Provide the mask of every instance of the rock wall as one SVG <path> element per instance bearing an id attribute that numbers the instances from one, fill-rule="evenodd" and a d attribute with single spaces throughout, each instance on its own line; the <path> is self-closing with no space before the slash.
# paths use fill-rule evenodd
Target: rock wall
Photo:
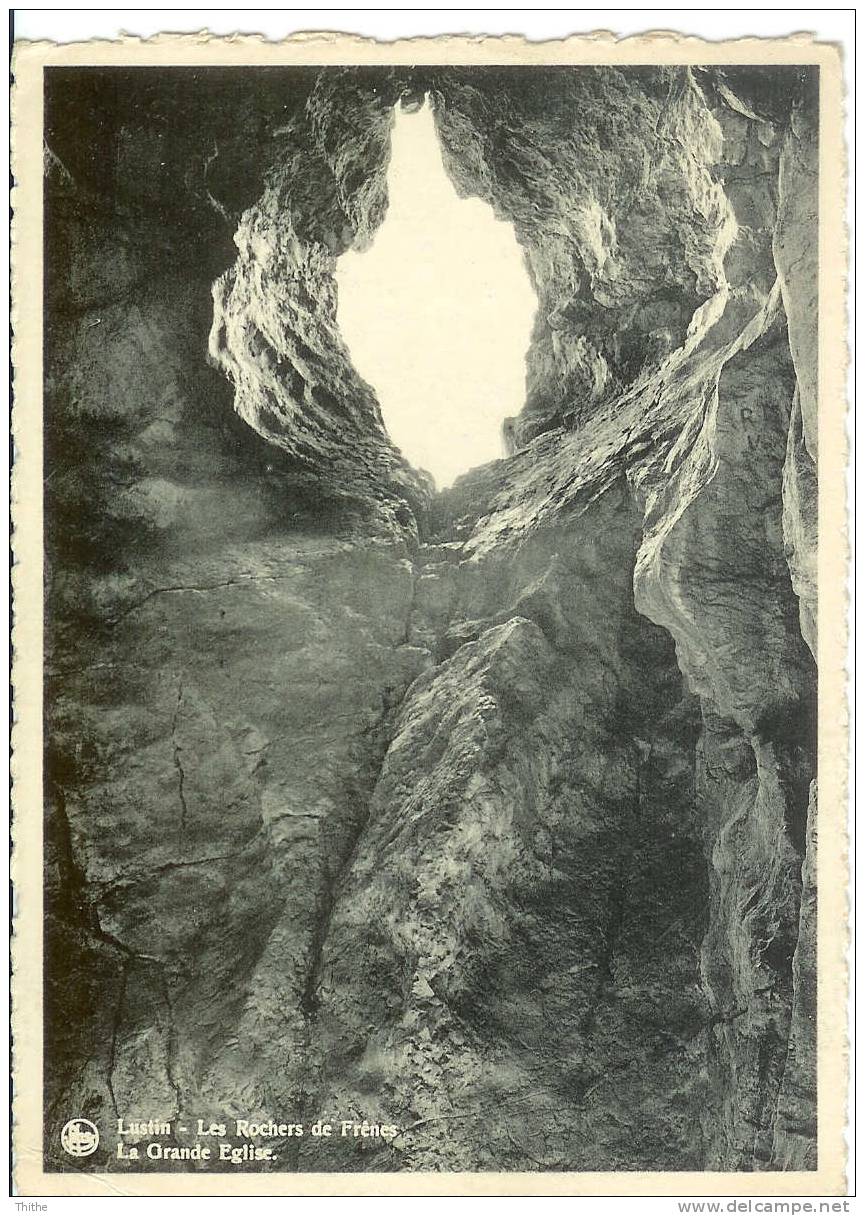
<path id="1" fill-rule="evenodd" d="M 56 1135 L 71 1110 L 105 1124 L 132 1111 L 170 1120 L 242 1117 L 365 1119 L 396 1126 L 395 1138 L 280 1141 L 273 1169 L 323 1170 L 815 1168 L 814 969 L 816 484 L 815 83 L 798 69 L 602 69 L 271 70 L 257 74 L 68 72 L 49 81 L 47 117 L 46 578 L 47 1130 L 50 1168 L 65 1168 Z M 390 444 L 373 391 L 354 371 L 335 319 L 334 259 L 369 242 L 385 215 L 388 135 L 394 103 L 416 105 L 428 94 L 453 180 L 515 225 L 539 299 L 523 413 L 508 426 L 511 457 L 474 471 L 441 495 Z M 93 1162 L 120 1170 L 108 1147 Z"/>

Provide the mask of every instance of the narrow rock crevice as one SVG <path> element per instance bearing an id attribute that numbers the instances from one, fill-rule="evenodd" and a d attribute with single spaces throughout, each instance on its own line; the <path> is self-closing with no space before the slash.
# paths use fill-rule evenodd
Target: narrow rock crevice
<path id="1" fill-rule="evenodd" d="M 113 1082 L 117 1053 L 118 1040 L 122 1025 L 127 985 L 127 964 L 123 968 L 121 975 L 120 990 L 118 995 L 115 1013 L 112 1022 L 109 1057 L 106 1072 L 106 1085 L 109 1093 L 114 1114 L 119 1117 L 121 1113 L 115 1092 Z"/>
<path id="2" fill-rule="evenodd" d="M 181 833 L 185 832 L 188 819 L 188 808 L 185 793 L 185 783 L 186 777 L 182 762 L 183 747 L 177 742 L 177 734 L 178 722 L 183 705 L 183 683 L 178 682 L 177 703 L 172 721 L 171 734 L 173 746 L 173 761 L 177 774 L 177 791 L 180 808 L 179 829 Z"/>
<path id="3" fill-rule="evenodd" d="M 333 1142 L 325 1156 L 300 1139 L 280 1145 L 279 1170 L 813 1169 L 816 1151 L 816 192 L 818 77 L 799 67 L 487 68 L 267 69 L 201 83 L 189 75 L 52 78 L 46 89 L 46 655 L 46 994 L 46 1161 L 60 1169 L 58 1131 L 70 1110 L 96 1120 L 107 1111 L 372 1120 L 402 1129 L 390 1143 Z M 336 320 L 335 260 L 370 244 L 385 216 L 392 107 L 428 97 L 452 182 L 513 226 L 539 300 L 522 412 L 506 424 L 507 457 L 470 472 L 441 494 L 389 441 L 374 390 L 352 366 Z M 99 1150 L 98 1169 L 127 1169 Z"/>

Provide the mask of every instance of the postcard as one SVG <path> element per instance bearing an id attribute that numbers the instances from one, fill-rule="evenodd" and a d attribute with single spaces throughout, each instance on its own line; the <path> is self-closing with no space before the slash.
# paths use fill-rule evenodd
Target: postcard
<path id="1" fill-rule="evenodd" d="M 331 35 L 22 43 L 14 56 L 13 141 L 14 521 L 14 1174 L 19 1194 L 843 1194 L 845 1185 L 847 871 L 845 289 L 843 74 L 838 48 L 809 37 L 711 42 L 662 33 L 624 39 L 439 38 L 389 43 Z"/>

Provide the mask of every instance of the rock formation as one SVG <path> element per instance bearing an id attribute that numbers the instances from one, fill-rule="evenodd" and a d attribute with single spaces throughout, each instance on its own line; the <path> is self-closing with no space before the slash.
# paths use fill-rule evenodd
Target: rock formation
<path id="1" fill-rule="evenodd" d="M 46 1162 L 63 1170 L 57 1131 L 72 1113 L 107 1125 L 131 1112 L 176 1121 L 235 1117 L 375 1121 L 398 1128 L 396 1137 L 287 1138 L 275 1144 L 277 1170 L 758 1170 L 815 1167 L 816 74 L 796 68 L 648 68 L 48 71 L 46 342 Z M 514 224 L 539 300 L 523 413 L 509 425 L 510 455 L 440 493 L 392 447 L 372 389 L 355 373 L 335 319 L 334 259 L 370 241 L 387 210 L 388 137 L 394 104 L 415 105 L 428 94 L 453 182 Z M 92 1162 L 120 1170 L 110 1137 Z"/>

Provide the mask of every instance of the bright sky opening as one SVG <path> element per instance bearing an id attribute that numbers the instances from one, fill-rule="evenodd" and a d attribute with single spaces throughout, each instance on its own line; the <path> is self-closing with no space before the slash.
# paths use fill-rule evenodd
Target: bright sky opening
<path id="1" fill-rule="evenodd" d="M 503 418 L 518 413 L 525 401 L 525 362 L 537 301 L 511 224 L 497 221 L 490 206 L 479 199 L 460 200 L 445 170 L 429 104 L 409 115 L 397 107 L 388 177 L 389 209 L 371 247 L 365 253 L 347 252 L 339 261 L 336 272 L 339 293 L 338 320 L 358 373 L 375 389 L 390 437 L 412 464 L 430 472 L 441 489 L 464 471 L 505 455 L 500 431 Z"/>

